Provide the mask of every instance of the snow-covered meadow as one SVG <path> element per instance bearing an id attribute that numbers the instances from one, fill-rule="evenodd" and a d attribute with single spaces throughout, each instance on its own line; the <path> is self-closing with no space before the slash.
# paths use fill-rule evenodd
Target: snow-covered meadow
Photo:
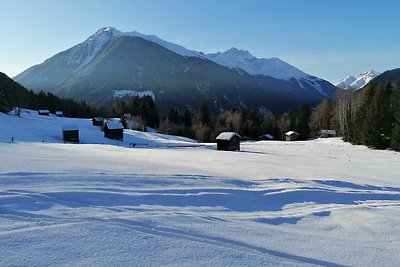
<path id="1" fill-rule="evenodd" d="M 198 144 L 192 140 L 153 133 L 125 131 L 123 141 L 106 140 L 103 133 L 88 120 L 37 116 L 33 111 L 18 117 L 0 114 L 0 266 L 41 266 L 45 265 L 92 266 L 156 266 L 165 265 L 186 266 L 190 265 L 281 266 L 317 265 L 330 266 L 396 266 L 400 260 L 400 154 L 392 151 L 377 151 L 344 143 L 339 139 L 322 139 L 304 142 L 246 142 L 241 144 L 241 152 L 216 151 L 213 144 Z M 61 126 L 66 124 L 79 125 L 81 144 L 66 144 L 62 142 Z"/>

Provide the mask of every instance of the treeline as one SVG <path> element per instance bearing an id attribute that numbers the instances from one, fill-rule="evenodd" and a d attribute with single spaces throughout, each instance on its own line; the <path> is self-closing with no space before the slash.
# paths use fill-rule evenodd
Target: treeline
<path id="1" fill-rule="evenodd" d="M 347 140 L 355 144 L 365 145 L 372 148 L 383 149 L 391 148 L 400 151 L 400 88 L 396 82 L 387 82 L 383 84 L 377 84 L 371 83 L 368 87 L 364 89 L 364 93 L 360 104 L 353 107 L 356 111 L 351 113 L 351 120 Z"/>
<path id="2" fill-rule="evenodd" d="M 106 111 L 102 110 L 101 114 L 106 114 L 113 117 L 120 117 L 124 124 L 126 119 L 130 119 L 135 121 L 140 124 L 154 128 L 158 127 L 160 119 L 155 102 L 151 96 L 145 96 L 141 97 L 137 96 L 132 96 L 128 97 L 120 98 L 115 99 L 113 107 L 110 114 L 110 110 Z"/>
<path id="3" fill-rule="evenodd" d="M 98 112 L 84 102 L 78 103 L 71 99 L 63 99 L 54 95 L 51 93 L 45 93 L 42 91 L 38 93 L 34 93 L 33 91 L 29 91 L 11 79 L 3 73 L 0 73 L 0 112 L 9 112 L 12 108 L 17 107 L 36 110 L 41 109 L 47 109 L 54 114 L 57 111 L 63 111 L 64 115 L 71 117 L 82 117 L 87 118 L 92 116 Z"/>
<path id="4" fill-rule="evenodd" d="M 170 109 L 167 115 L 162 117 L 158 129 L 159 132 L 193 138 L 201 142 L 215 141 L 216 136 L 221 132 L 230 131 L 236 132 L 245 139 L 249 139 L 258 140 L 263 134 L 269 134 L 278 140 L 283 140 L 287 131 L 291 130 L 299 132 L 302 139 L 308 139 L 310 132 L 309 121 L 310 123 L 311 112 L 308 106 L 304 105 L 294 112 L 289 112 L 280 116 L 275 116 L 269 112 L 265 114 L 258 110 L 236 109 L 225 111 L 215 117 L 210 114 L 209 108 L 206 104 L 202 104 L 194 114 L 188 109 L 181 112 L 176 109 Z"/>
<path id="5" fill-rule="evenodd" d="M 376 83 L 372 82 L 361 90 L 355 91 L 351 88 L 339 91 L 331 106 L 326 100 L 319 104 L 312 113 L 310 121 L 311 134 L 315 135 L 322 129 L 335 129 L 339 135 L 343 137 L 343 140 L 354 144 L 367 146 L 372 148 L 381 149 L 386 149 L 390 148 L 395 150 L 400 151 L 400 87 L 398 82 L 394 81 L 381 83 Z"/>

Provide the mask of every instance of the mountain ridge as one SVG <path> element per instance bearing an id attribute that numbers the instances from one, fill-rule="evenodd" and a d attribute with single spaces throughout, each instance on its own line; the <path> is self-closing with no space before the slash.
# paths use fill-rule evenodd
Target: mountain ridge
<path id="1" fill-rule="evenodd" d="M 356 90 L 358 90 L 365 86 L 372 80 L 381 74 L 373 70 L 372 70 L 359 74 L 356 76 L 348 76 L 345 78 L 341 80 L 334 84 L 339 88 L 344 89 L 351 87 L 355 89 Z"/>
<path id="2" fill-rule="evenodd" d="M 322 99 L 332 97 L 336 88 L 327 82 L 328 93 L 316 90 L 311 84 L 303 81 L 282 80 L 266 75 L 252 75 L 246 72 L 224 66 L 209 60 L 204 53 L 189 50 L 183 47 L 163 40 L 153 35 L 144 35 L 137 32 L 123 33 L 111 27 L 104 27 L 89 37 L 85 41 L 55 55 L 41 64 L 33 66 L 15 77 L 16 80 L 30 89 L 50 91 L 65 97 L 73 97 L 80 100 L 86 100 L 93 104 L 98 105 L 109 103 L 113 97 L 114 90 L 126 89 L 138 91 L 143 90 L 150 90 L 155 92 L 157 102 L 165 109 L 169 106 L 196 106 L 200 101 L 206 102 L 217 110 L 222 110 L 242 106 L 273 110 L 281 112 L 303 103 L 314 105 Z"/>

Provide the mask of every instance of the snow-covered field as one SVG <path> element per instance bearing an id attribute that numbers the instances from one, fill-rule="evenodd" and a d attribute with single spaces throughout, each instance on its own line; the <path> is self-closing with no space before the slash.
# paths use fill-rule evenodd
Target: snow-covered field
<path id="1" fill-rule="evenodd" d="M 157 134 L 126 131 L 122 142 L 103 139 L 101 131 L 87 120 L 37 116 L 25 113 L 21 118 L 0 114 L 0 266 L 128 266 L 198 266 L 297 266 L 312 265 L 335 266 L 397 266 L 400 260 L 400 154 L 392 151 L 375 151 L 345 143 L 338 139 L 325 139 L 294 143 L 268 141 L 241 143 L 242 152 L 216 151 L 214 145 L 203 146 L 188 139 Z M 61 127 L 64 123 L 80 125 L 82 144 L 63 144 L 61 137 Z M 142 144 L 131 148 L 131 143 Z"/>

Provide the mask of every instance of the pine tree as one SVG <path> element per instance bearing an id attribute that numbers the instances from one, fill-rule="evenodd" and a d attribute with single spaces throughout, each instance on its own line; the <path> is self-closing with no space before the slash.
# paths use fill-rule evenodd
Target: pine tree
<path id="1" fill-rule="evenodd" d="M 3 87 L 0 87 L 0 112 L 5 112 L 5 113 L 10 111 L 10 106 L 11 102 L 10 97 L 9 90 Z"/>
<path id="2" fill-rule="evenodd" d="M 169 110 L 167 117 L 169 121 L 170 122 L 175 124 L 179 124 L 180 123 L 180 119 L 179 114 L 177 109 L 173 108 Z"/>
<path id="3" fill-rule="evenodd" d="M 384 86 L 375 86 L 368 89 L 364 97 L 362 106 L 360 108 L 357 113 L 356 119 L 352 128 L 352 142 L 365 145 L 371 147 L 381 149 L 388 148 L 390 144 L 390 137 L 392 129 L 393 119 L 393 114 L 391 102 L 391 97 L 393 89 L 390 83 Z"/>
<path id="4" fill-rule="evenodd" d="M 357 111 L 354 122 L 351 123 L 351 127 L 349 127 L 349 134 L 348 139 L 351 143 L 358 144 L 365 144 L 365 135 L 369 130 L 369 126 L 366 122 L 367 113 L 374 98 L 375 92 L 376 91 L 374 87 L 368 87 L 365 92 L 365 94 L 362 99 L 362 103 L 360 107 Z"/>
<path id="5" fill-rule="evenodd" d="M 310 121 L 311 112 L 308 106 L 306 105 L 302 105 L 299 109 L 297 119 L 297 130 L 300 135 L 300 138 L 305 140 L 309 137 L 310 131 L 309 123 Z"/>
<path id="6" fill-rule="evenodd" d="M 394 123 L 394 127 L 392 131 L 391 140 L 391 148 L 395 150 L 400 151 L 400 105 L 396 114 Z"/>
<path id="7" fill-rule="evenodd" d="M 185 126 L 186 127 L 191 127 L 192 123 L 192 114 L 189 109 L 186 109 L 183 114 L 181 119 Z"/>
<path id="8" fill-rule="evenodd" d="M 211 120 L 210 115 L 209 109 L 207 105 L 205 104 L 201 104 L 199 107 L 196 117 L 197 120 L 202 124 L 209 124 Z"/>

